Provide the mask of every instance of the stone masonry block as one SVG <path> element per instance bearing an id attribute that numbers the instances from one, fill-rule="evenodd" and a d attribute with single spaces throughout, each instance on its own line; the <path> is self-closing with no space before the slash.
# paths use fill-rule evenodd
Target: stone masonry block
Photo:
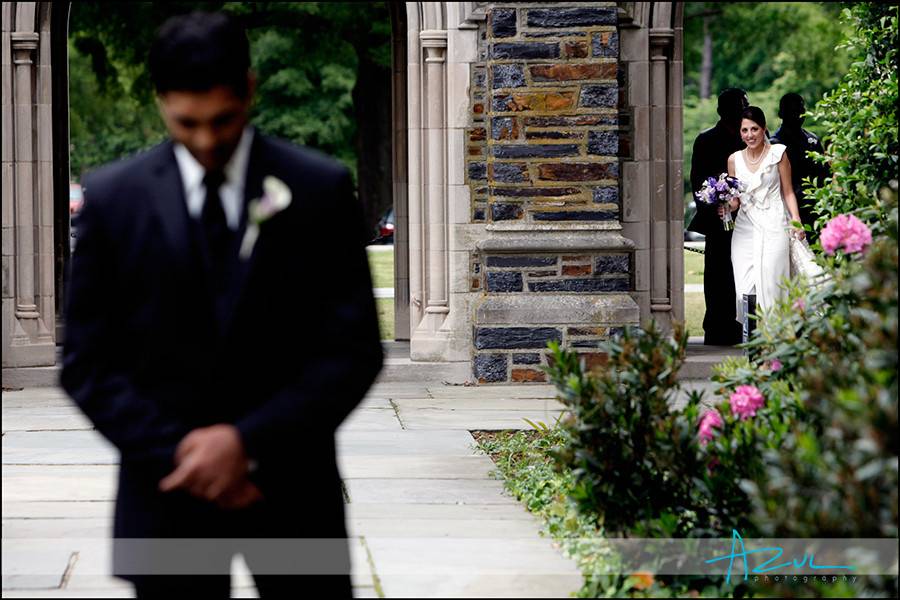
<path id="1" fill-rule="evenodd" d="M 491 10 L 490 18 L 493 37 L 497 38 L 510 37 L 515 36 L 517 32 L 516 13 L 516 9 L 498 9 Z"/>
<path id="2" fill-rule="evenodd" d="M 511 327 L 507 328 L 476 328 L 475 337 L 475 349 L 543 349 L 549 341 L 561 342 L 562 338 L 561 330 L 554 328 L 542 328 Z"/>
<path id="3" fill-rule="evenodd" d="M 528 286 L 530 292 L 578 292 L 587 293 L 610 292 L 623 292 L 629 290 L 629 280 L 625 278 L 593 278 L 589 279 L 567 279 L 552 281 L 544 281 L 530 282 Z"/>
<path id="4" fill-rule="evenodd" d="M 599 32 L 594 34 L 592 42 L 593 52 L 593 57 L 618 58 L 619 54 L 619 40 L 617 31 Z"/>
<path id="5" fill-rule="evenodd" d="M 486 266 L 498 268 L 509 267 L 545 267 L 556 266 L 557 262 L 557 257 L 508 256 L 488 256 L 486 262 Z"/>
<path id="6" fill-rule="evenodd" d="M 474 362 L 474 374 L 476 379 L 481 383 L 490 383 L 503 381 L 507 381 L 507 374 L 508 356 L 505 354 L 476 354 Z"/>
<path id="7" fill-rule="evenodd" d="M 524 87 L 526 84 L 524 69 L 523 65 L 519 64 L 498 64 L 492 66 L 492 85 L 493 89 L 504 88 Z"/>
<path id="8" fill-rule="evenodd" d="M 523 163 L 504 163 L 494 162 L 489 165 L 490 177 L 491 181 L 507 183 L 522 183 L 528 181 L 528 174 L 527 165 Z"/>
<path id="9" fill-rule="evenodd" d="M 603 25 L 616 25 L 616 7 L 600 7 L 598 8 L 568 8 L 534 9 L 528 10 L 526 22 L 529 27 L 543 28 L 572 27 Z"/>
<path id="10" fill-rule="evenodd" d="M 492 150 L 494 158 L 547 158 L 579 156 L 579 146 L 572 144 L 528 144 L 526 145 L 496 145 L 492 146 Z"/>
<path id="11" fill-rule="evenodd" d="M 495 140 L 512 140 L 517 139 L 519 134 L 518 119 L 514 117 L 491 117 L 492 138 Z"/>
<path id="12" fill-rule="evenodd" d="M 587 108 L 616 108 L 618 101 L 618 84 L 606 84 L 604 85 L 586 85 L 582 89 L 579 101 L 579 106 Z"/>
<path id="13" fill-rule="evenodd" d="M 596 266 L 595 272 L 598 274 L 625 273 L 629 273 L 629 265 L 630 263 L 628 255 L 603 255 L 598 257 L 595 264 Z"/>
<path id="14" fill-rule="evenodd" d="M 605 179 L 614 179 L 618 177 L 618 163 L 549 163 L 538 165 L 539 179 L 557 181 L 593 181 Z"/>
<path id="15" fill-rule="evenodd" d="M 619 215 L 618 211 L 595 210 L 591 211 L 565 211 L 543 212 L 535 212 L 532 214 L 534 221 L 608 221 L 617 220 Z"/>
<path id="16" fill-rule="evenodd" d="M 619 204 L 619 192 L 618 187 L 608 186 L 603 187 L 597 187 L 593 189 L 593 202 L 597 204 Z"/>
<path id="17" fill-rule="evenodd" d="M 522 93 L 502 94 L 495 94 L 492 99 L 492 109 L 496 112 L 550 111 L 570 110 L 575 107 L 576 98 L 574 92 L 560 92 Z"/>
<path id="18" fill-rule="evenodd" d="M 600 79 L 616 79 L 617 63 L 589 63 L 587 64 L 568 64 L 546 65 L 536 65 L 529 68 L 533 81 L 538 82 L 555 82 Z"/>
<path id="19" fill-rule="evenodd" d="M 588 153 L 594 155 L 613 156 L 617 156 L 619 148 L 618 144 L 619 140 L 619 136 L 618 132 L 612 131 L 590 131 L 588 139 Z"/>
<path id="20" fill-rule="evenodd" d="M 519 292 L 523 291 L 523 281 L 522 274 L 518 272 L 497 271 L 499 272 L 488 272 L 486 276 L 487 280 L 487 292 Z"/>
<path id="21" fill-rule="evenodd" d="M 493 221 L 516 220 L 523 218 L 523 211 L 522 206 L 518 204 L 496 203 L 492 203 L 490 207 L 491 209 L 491 217 Z"/>
<path id="22" fill-rule="evenodd" d="M 521 42 L 519 43 L 496 43 L 492 45 L 491 55 L 493 59 L 534 59 L 557 58 L 560 56 L 560 52 L 559 43 L 531 42 Z"/>

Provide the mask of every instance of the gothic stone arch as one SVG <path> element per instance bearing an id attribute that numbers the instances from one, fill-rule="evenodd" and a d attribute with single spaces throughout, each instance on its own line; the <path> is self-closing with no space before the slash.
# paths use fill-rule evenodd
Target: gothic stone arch
<path id="1" fill-rule="evenodd" d="M 656 318 L 666 323 L 683 316 L 681 244 L 681 5 L 677 3 L 554 3 L 552 7 L 482 2 L 409 2 L 404 13 L 395 12 L 395 86 L 395 205 L 398 215 L 397 264 L 398 337 L 409 336 L 412 360 L 448 363 L 447 380 L 477 379 L 481 382 L 538 381 L 542 375 L 534 367 L 548 338 L 586 349 L 620 325 Z M 5 384 L 12 368 L 54 364 L 56 340 L 55 238 L 54 201 L 65 204 L 67 130 L 54 115 L 66 114 L 65 20 L 49 2 L 6 2 L 2 8 L 2 180 L 2 347 Z"/>

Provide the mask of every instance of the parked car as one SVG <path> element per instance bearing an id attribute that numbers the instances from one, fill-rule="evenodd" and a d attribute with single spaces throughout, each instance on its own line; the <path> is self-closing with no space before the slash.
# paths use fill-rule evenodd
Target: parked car
<path id="1" fill-rule="evenodd" d="M 70 216 L 76 215 L 81 209 L 83 205 L 83 194 L 81 184 L 70 182 L 69 191 L 69 212 Z"/>
<path id="2" fill-rule="evenodd" d="M 393 244 L 394 240 L 395 219 L 393 206 L 385 213 L 376 225 L 376 237 L 372 240 L 371 244 Z"/>
<path id="3" fill-rule="evenodd" d="M 70 245 L 70 252 L 74 252 L 75 245 L 77 234 L 77 217 L 83 205 L 83 191 L 81 185 L 70 181 L 69 191 Z"/>
<path id="4" fill-rule="evenodd" d="M 686 205 L 684 220 L 685 227 L 690 224 L 696 212 L 696 207 L 692 201 Z M 704 235 L 685 229 L 684 234 L 684 241 L 704 241 L 705 237 Z"/>

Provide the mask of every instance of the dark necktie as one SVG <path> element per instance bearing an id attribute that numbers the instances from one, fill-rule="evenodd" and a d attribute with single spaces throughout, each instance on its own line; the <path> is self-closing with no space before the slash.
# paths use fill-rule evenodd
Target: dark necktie
<path id="1" fill-rule="evenodd" d="M 203 181 L 206 188 L 206 195 L 201 219 L 205 235 L 208 254 L 210 261 L 212 287 L 218 311 L 222 312 L 228 285 L 230 251 L 232 250 L 232 233 L 228 226 L 219 193 L 219 189 L 225 180 L 224 174 L 220 171 L 207 171 Z"/>

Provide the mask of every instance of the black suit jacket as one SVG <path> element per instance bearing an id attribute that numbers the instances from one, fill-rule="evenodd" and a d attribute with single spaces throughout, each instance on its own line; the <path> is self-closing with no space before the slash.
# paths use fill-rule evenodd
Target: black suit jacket
<path id="1" fill-rule="evenodd" d="M 717 178 L 722 173 L 726 173 L 728 157 L 735 151 L 743 149 L 745 145 L 741 140 L 739 135 L 733 135 L 728 133 L 720 121 L 717 125 L 700 133 L 694 142 L 692 155 L 690 176 L 692 192 L 696 193 L 700 190 L 704 181 L 711 176 Z M 699 201 L 694 197 L 696 212 L 687 229 L 708 236 L 712 233 L 717 233 L 723 229 L 715 207 Z"/>
<path id="2" fill-rule="evenodd" d="M 798 207 L 801 217 L 801 222 L 805 225 L 813 226 L 816 218 L 814 211 L 814 199 L 806 198 L 803 189 L 803 180 L 808 177 L 815 181 L 817 186 L 823 185 L 825 179 L 830 174 L 827 166 L 817 162 L 808 156 L 807 152 L 812 151 L 824 153 L 823 145 L 815 134 L 799 127 L 789 127 L 782 125 L 770 140 L 772 144 L 778 143 L 784 144 L 791 164 L 792 187 L 798 202 Z M 813 241 L 816 237 L 814 231 L 809 240 Z"/>
<path id="3" fill-rule="evenodd" d="M 85 199 L 67 292 L 66 335 L 61 383 L 99 431 L 122 452 L 114 532 L 117 538 L 166 537 L 344 537 L 342 495 L 335 457 L 334 430 L 361 400 L 382 366 L 382 351 L 365 247 L 366 233 L 348 170 L 320 153 L 255 133 L 249 160 L 245 200 L 261 197 L 263 177 L 274 176 L 287 184 L 293 194 L 290 206 L 264 223 L 250 260 L 235 262 L 227 312 L 216 315 L 206 269 L 186 206 L 182 183 L 170 141 L 132 159 L 106 166 L 84 178 Z M 237 425 L 248 453 L 260 466 L 252 476 L 266 500 L 245 511 L 223 511 L 182 491 L 163 494 L 156 489 L 160 479 L 173 470 L 175 446 L 191 429 L 219 422 Z"/>

